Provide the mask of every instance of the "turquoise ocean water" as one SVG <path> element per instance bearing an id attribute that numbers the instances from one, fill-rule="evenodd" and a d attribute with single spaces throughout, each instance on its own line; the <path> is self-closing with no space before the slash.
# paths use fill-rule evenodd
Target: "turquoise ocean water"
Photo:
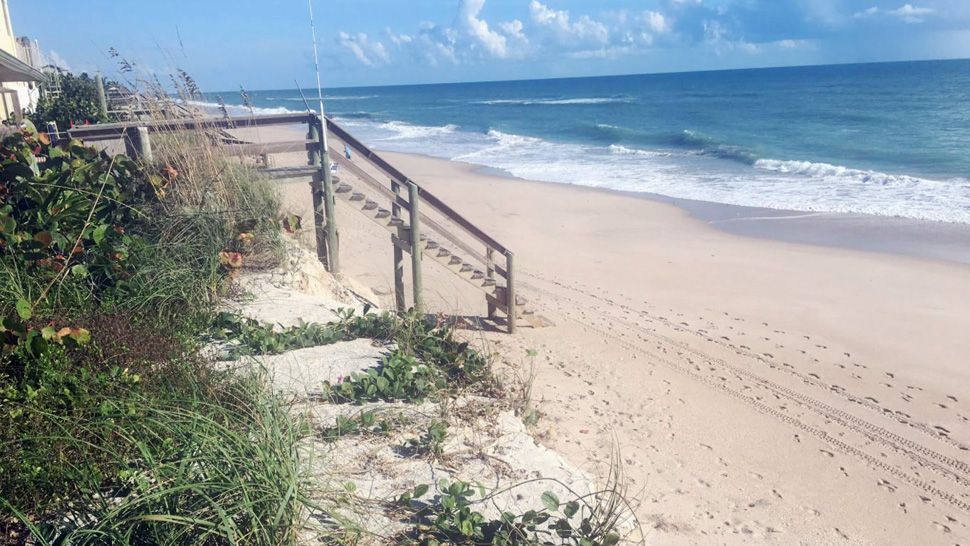
<path id="1" fill-rule="evenodd" d="M 517 177 L 732 204 L 804 211 L 864 213 L 970 224 L 970 61 L 938 61 L 545 80 L 339 89 L 325 91 L 328 114 L 376 149 L 420 153 L 502 169 Z M 259 112 L 302 111 L 304 106 L 298 90 L 249 91 L 249 97 Z M 238 93 L 218 93 L 229 105 L 241 103 Z"/>

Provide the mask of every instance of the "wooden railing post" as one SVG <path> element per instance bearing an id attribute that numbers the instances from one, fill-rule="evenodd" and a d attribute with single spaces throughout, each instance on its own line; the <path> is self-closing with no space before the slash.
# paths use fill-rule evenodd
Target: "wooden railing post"
<path id="1" fill-rule="evenodd" d="M 516 303 L 515 283 L 514 254 L 510 251 L 506 251 L 506 278 L 507 282 L 506 291 L 506 300 L 508 324 L 508 334 L 514 334 L 516 329 L 517 314 Z"/>
<path id="2" fill-rule="evenodd" d="M 409 208 L 410 236 L 412 267 L 412 278 L 414 302 L 414 308 L 419 315 L 423 315 L 424 309 L 422 292 L 423 288 L 422 273 L 422 242 L 420 236 L 420 215 L 419 204 L 420 200 L 418 186 L 413 183 L 408 183 L 409 197 Z"/>
<path id="3" fill-rule="evenodd" d="M 324 120 L 317 116 L 312 116 L 309 121 L 310 125 L 310 140 L 315 140 L 317 149 L 309 151 L 312 160 L 319 158 L 318 171 L 314 179 L 313 192 L 314 196 L 315 226 L 317 230 L 323 232 L 318 235 L 318 256 L 325 264 L 329 272 L 336 275 L 340 273 L 339 254 L 339 234 L 337 230 L 335 211 L 335 196 L 329 156 L 326 143 L 325 124 Z M 322 215 L 322 219 L 317 217 Z"/>
<path id="4" fill-rule="evenodd" d="M 486 249 L 486 278 L 494 283 L 495 275 L 494 250 L 490 247 Z M 495 318 L 496 306 L 486 297 L 487 309 L 487 316 L 490 320 Z M 493 283 L 491 286 L 495 286 Z"/>
<path id="5" fill-rule="evenodd" d="M 310 146 L 307 153 L 309 165 L 319 168 L 313 176 L 310 183 L 313 208 L 314 230 L 318 261 L 329 266 L 325 230 L 326 220 L 325 216 L 323 180 L 320 168 L 322 164 L 319 146 Z M 314 119 L 310 118 L 307 139 L 320 143 L 320 131 Z"/>
<path id="6" fill-rule="evenodd" d="M 399 245 L 395 243 L 394 236 L 392 236 L 394 271 L 394 284 L 395 304 L 397 312 L 404 312 L 406 308 L 404 284 L 404 262 L 403 251 Z M 400 195 L 400 185 L 397 181 L 392 179 L 391 182 L 391 188 L 395 197 L 392 201 L 391 208 L 392 218 L 401 219 L 401 206 L 396 202 L 396 197 Z M 397 227 L 397 239 L 402 240 L 404 236 L 404 229 L 400 226 Z"/>
<path id="7" fill-rule="evenodd" d="M 124 141 L 127 155 L 132 158 L 147 162 L 153 162 L 153 154 L 148 129 L 147 127 L 129 127 L 124 132 Z"/>
<path id="8" fill-rule="evenodd" d="M 95 83 L 98 97 L 99 111 L 102 117 L 102 121 L 107 121 L 108 109 L 105 87 L 104 86 L 102 74 L 95 74 Z"/>

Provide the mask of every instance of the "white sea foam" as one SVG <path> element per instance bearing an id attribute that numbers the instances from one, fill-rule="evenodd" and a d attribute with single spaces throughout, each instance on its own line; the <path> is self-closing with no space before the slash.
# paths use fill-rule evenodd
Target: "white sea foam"
<path id="1" fill-rule="evenodd" d="M 397 134 L 388 137 L 388 140 L 402 140 L 425 139 L 443 135 L 449 135 L 458 131 L 459 127 L 451 124 L 439 127 L 429 126 L 414 125 L 402 122 L 393 121 L 382 124 L 382 128 L 386 129 Z"/>
<path id="2" fill-rule="evenodd" d="M 475 101 L 471 104 L 496 105 L 590 105 L 607 104 L 630 103 L 632 99 L 621 97 L 596 97 L 592 98 L 551 99 L 503 99 Z"/>
<path id="3" fill-rule="evenodd" d="M 620 145 L 613 144 L 608 147 L 609 151 L 614 154 L 623 155 L 636 155 L 648 157 L 671 157 L 672 153 L 670 152 L 646 150 L 630 148 Z"/>
<path id="4" fill-rule="evenodd" d="M 360 96 L 338 95 L 332 96 L 328 95 L 324 95 L 324 101 L 331 101 L 356 100 L 364 100 L 378 98 L 378 95 L 364 95 Z M 266 97 L 266 100 L 273 101 L 304 102 L 303 97 L 284 97 L 280 98 L 274 97 Z M 314 94 L 314 97 L 307 97 L 306 101 L 310 102 L 314 101 L 316 94 Z"/>
<path id="5" fill-rule="evenodd" d="M 230 104 L 226 104 L 225 107 L 230 116 L 237 116 L 254 114 L 259 115 L 285 114 L 302 112 L 304 110 L 294 110 L 283 107 L 253 107 L 252 112 L 246 106 Z M 200 108 L 205 111 L 212 114 L 219 114 L 221 106 L 217 103 L 198 101 L 183 101 L 188 104 Z"/>
<path id="6" fill-rule="evenodd" d="M 494 130 L 484 133 L 464 131 L 452 125 L 439 127 L 413 125 L 399 122 L 380 123 L 364 119 L 346 119 L 339 122 L 367 143 L 383 150 L 418 153 L 473 163 L 500 169 L 522 178 L 626 191 L 654 193 L 674 197 L 738 205 L 813 212 L 859 213 L 952 222 L 970 223 L 970 181 L 963 179 L 936 180 L 853 169 L 828 164 L 793 161 L 758 160 L 754 165 L 686 152 L 640 149 L 618 145 L 598 146 L 558 142 Z"/>

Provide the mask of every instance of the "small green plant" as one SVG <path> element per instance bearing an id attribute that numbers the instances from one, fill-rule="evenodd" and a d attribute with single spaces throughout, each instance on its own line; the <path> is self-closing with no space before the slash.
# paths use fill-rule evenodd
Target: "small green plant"
<path id="1" fill-rule="evenodd" d="M 214 319 L 208 336 L 211 340 L 235 343 L 228 350 L 228 356 L 233 359 L 243 355 L 270 355 L 303 348 L 325 345 L 362 338 L 379 339 L 387 339 L 393 334 L 395 321 L 393 315 L 368 313 L 369 309 L 365 308 L 364 313 L 358 317 L 352 309 L 338 310 L 340 320 L 330 324 L 302 323 L 291 327 L 279 329 L 252 319 L 226 312 L 218 313 Z"/>
<path id="2" fill-rule="evenodd" d="M 357 403 L 371 401 L 402 401 L 417 402 L 422 401 L 434 392 L 445 387 L 444 377 L 438 370 L 421 362 L 397 348 L 382 359 L 380 366 L 362 372 L 354 373 L 348 378 L 342 378 L 335 385 L 326 380 L 323 384 L 324 396 L 337 403 Z"/>
<path id="3" fill-rule="evenodd" d="M 357 435 L 387 435 L 400 420 L 391 418 L 381 418 L 375 410 L 361 410 L 358 414 L 349 417 L 340 414 L 336 417 L 334 426 L 326 428 L 322 431 L 322 439 L 332 442 L 348 436 Z"/>
<path id="4" fill-rule="evenodd" d="M 490 520 L 474 508 L 489 499 L 483 487 L 460 481 L 448 482 L 443 480 L 439 485 L 439 496 L 430 504 L 415 502 L 425 496 L 431 489 L 425 483 L 399 496 L 398 503 L 410 509 L 417 507 L 414 527 L 399 538 L 403 544 L 422 546 L 465 545 L 476 546 L 614 546 L 620 542 L 620 535 L 613 529 L 604 527 L 600 522 L 596 507 L 588 507 L 582 499 L 562 503 L 555 493 L 547 491 L 540 496 L 542 510 L 530 510 L 520 514 L 505 512 L 497 519 Z"/>
<path id="5" fill-rule="evenodd" d="M 433 420 L 429 425 L 424 433 L 418 438 L 413 438 L 406 441 L 405 447 L 411 450 L 416 454 L 429 456 L 434 459 L 440 459 L 444 453 L 444 443 L 447 437 L 448 426 L 446 422 L 439 420 Z"/>

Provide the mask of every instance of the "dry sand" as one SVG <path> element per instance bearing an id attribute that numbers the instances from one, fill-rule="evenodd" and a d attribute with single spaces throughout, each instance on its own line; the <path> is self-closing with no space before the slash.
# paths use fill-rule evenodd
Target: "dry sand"
<path id="1" fill-rule="evenodd" d="M 514 338 L 494 331 L 483 336 L 506 362 L 528 368 L 527 348 L 537 350 L 535 396 L 541 399 L 548 444 L 591 473 L 602 475 L 614 445 L 619 449 L 651 544 L 968 544 L 970 533 L 970 267 L 915 258 L 742 237 L 718 231 L 669 204 L 592 189 L 515 180 L 483 174 L 469 165 L 389 152 L 391 162 L 516 252 L 521 293 L 556 326 L 522 329 Z M 392 301 L 390 237 L 357 212 L 338 202 L 344 274 L 372 290 L 386 306 Z M 432 311 L 483 316 L 484 298 L 437 264 L 427 263 L 425 282 Z M 281 184 L 290 207 L 310 218 L 306 181 Z"/>

